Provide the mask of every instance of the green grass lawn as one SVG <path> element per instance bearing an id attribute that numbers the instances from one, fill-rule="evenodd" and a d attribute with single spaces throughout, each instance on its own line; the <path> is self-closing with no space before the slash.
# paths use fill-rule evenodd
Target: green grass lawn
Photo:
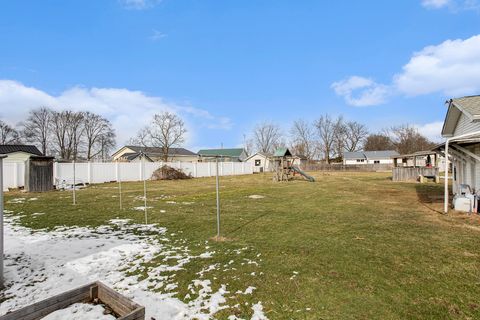
<path id="1" fill-rule="evenodd" d="M 243 288 L 246 284 L 256 287 L 254 295 L 242 295 L 227 302 L 231 305 L 240 304 L 237 316 L 246 317 L 252 313 L 247 305 L 262 301 L 266 315 L 271 319 L 480 319 L 480 219 L 456 213 L 445 216 L 439 214 L 443 203 L 429 201 L 428 195 L 442 195 L 442 185 L 391 182 L 387 173 L 315 173 L 316 184 L 298 180 L 286 183 L 273 183 L 270 174 L 221 178 L 222 218 L 222 235 L 228 239 L 223 242 L 210 241 L 216 232 L 215 197 L 215 180 L 210 178 L 179 181 L 148 181 L 149 221 L 167 227 L 171 236 L 187 240 L 193 248 L 204 248 L 205 242 L 217 253 L 210 261 L 197 261 L 175 275 L 179 282 L 178 297 L 184 299 L 188 284 L 197 277 L 196 273 L 209 264 L 218 263 L 226 264 L 233 258 L 247 259 L 237 270 L 211 272 L 217 284 L 228 283 L 230 292 Z M 71 204 L 71 193 L 61 191 L 30 195 L 39 199 L 17 204 L 7 203 L 12 199 L 26 195 L 19 193 L 7 193 L 5 208 L 21 215 L 20 223 L 34 229 L 60 226 L 99 226 L 114 218 L 129 218 L 140 224 L 144 221 L 144 212 L 131 209 L 142 205 L 143 183 L 123 183 L 123 211 L 119 210 L 116 183 L 91 186 L 77 193 L 77 206 Z M 265 196 L 261 199 L 249 199 L 253 194 Z M 248 264 L 248 260 L 258 261 L 259 266 Z M 221 320 L 227 313 L 219 312 L 217 316 Z M 31 215 L 36 212 L 49 213 L 44 215 Z"/>

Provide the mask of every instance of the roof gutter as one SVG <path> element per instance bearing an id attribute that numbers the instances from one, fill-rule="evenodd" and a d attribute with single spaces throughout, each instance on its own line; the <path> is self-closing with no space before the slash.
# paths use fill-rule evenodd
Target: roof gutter
<path id="1" fill-rule="evenodd" d="M 449 147 L 449 143 L 460 139 L 469 138 L 476 135 L 480 135 L 480 131 L 476 131 L 474 132 L 460 135 L 451 137 L 451 138 L 446 139 L 445 146 L 445 170 L 444 197 L 444 213 L 447 214 L 448 212 L 449 198 L 448 179 L 449 157 L 448 151 Z"/>

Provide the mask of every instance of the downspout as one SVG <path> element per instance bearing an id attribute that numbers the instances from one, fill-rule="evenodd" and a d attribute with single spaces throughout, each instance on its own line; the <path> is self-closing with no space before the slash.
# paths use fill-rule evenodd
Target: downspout
<path id="1" fill-rule="evenodd" d="M 464 138 L 466 138 L 477 135 L 480 135 L 480 131 L 476 131 L 474 132 L 460 135 L 452 137 L 446 139 L 445 146 L 445 170 L 444 197 L 444 213 L 447 214 L 448 212 L 449 199 L 448 180 L 449 158 L 448 150 L 450 141 L 453 141 Z"/>

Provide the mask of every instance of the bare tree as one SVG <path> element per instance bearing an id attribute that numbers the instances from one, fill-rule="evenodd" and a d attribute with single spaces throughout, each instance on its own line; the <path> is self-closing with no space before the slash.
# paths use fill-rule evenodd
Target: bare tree
<path id="1" fill-rule="evenodd" d="M 90 160 L 100 154 L 105 152 L 105 148 L 108 146 L 110 147 L 115 144 L 115 135 L 114 130 L 111 124 L 108 120 L 104 118 L 99 115 L 89 112 L 85 112 L 83 116 L 83 122 L 85 138 L 86 148 L 86 159 Z"/>
<path id="2" fill-rule="evenodd" d="M 345 123 L 344 130 L 344 146 L 345 150 L 350 152 L 357 151 L 361 149 L 365 140 L 368 135 L 368 130 L 366 126 L 362 124 L 355 121 L 349 121 Z"/>
<path id="3" fill-rule="evenodd" d="M 43 155 L 47 155 L 49 136 L 50 138 L 51 127 L 52 111 L 46 107 L 41 107 L 41 108 L 30 111 L 26 120 L 20 124 L 22 127 L 22 134 L 25 138 L 27 142 L 32 143 L 39 147 Z"/>
<path id="4" fill-rule="evenodd" d="M 84 112 L 64 111 L 58 112 L 54 111 L 52 114 L 52 119 L 51 123 L 52 133 L 54 137 L 53 142 L 53 146 L 59 157 L 66 160 L 77 159 L 81 141 L 84 131 L 83 121 L 84 121 Z"/>
<path id="5" fill-rule="evenodd" d="M 184 143 L 187 130 L 183 121 L 180 117 L 173 113 L 166 111 L 164 111 L 158 114 L 155 114 L 151 124 L 148 126 L 140 130 L 135 138 L 129 140 L 135 144 L 139 144 L 145 147 L 149 146 L 162 148 L 163 161 L 168 161 L 168 158 L 171 148 L 180 145 Z"/>
<path id="6" fill-rule="evenodd" d="M 16 144 L 21 143 L 20 135 L 19 134 L 17 130 L 6 123 L 4 121 L 0 120 L 0 144 Z"/>
<path id="7" fill-rule="evenodd" d="M 248 138 L 244 133 L 243 137 L 244 139 L 243 143 L 243 147 L 247 155 L 248 156 L 249 156 L 253 155 L 254 151 L 254 141 L 252 138 Z"/>
<path id="8" fill-rule="evenodd" d="M 314 158 L 317 152 L 318 148 L 315 139 L 315 132 L 313 126 L 308 122 L 304 120 L 300 119 L 294 121 L 290 131 L 292 142 L 292 148 L 296 154 L 300 154 L 306 156 L 309 160 Z"/>
<path id="9" fill-rule="evenodd" d="M 116 138 L 114 131 L 110 132 L 107 132 L 107 133 L 100 136 L 97 143 L 98 152 L 97 154 L 102 160 L 106 160 L 110 157 L 110 153 L 115 146 L 116 146 L 116 142 L 115 138 Z"/>
<path id="10" fill-rule="evenodd" d="M 337 152 L 338 154 L 338 150 L 342 149 L 341 140 L 340 138 L 342 133 L 343 127 L 343 119 L 341 116 L 333 119 L 327 114 L 320 117 L 315 123 L 315 125 L 320 142 L 320 147 L 327 163 L 330 163 L 331 156 Z"/>
<path id="11" fill-rule="evenodd" d="M 264 122 L 257 125 L 254 130 L 253 135 L 253 140 L 257 150 L 264 153 L 273 153 L 275 149 L 279 147 L 283 142 L 283 138 L 279 126 L 273 123 Z"/>
<path id="12" fill-rule="evenodd" d="M 145 147 L 148 147 L 150 143 L 149 138 L 149 127 L 147 126 L 145 127 L 140 129 L 135 136 L 129 139 L 128 143 L 131 145 L 137 145 Z"/>
<path id="13" fill-rule="evenodd" d="M 363 150 L 368 151 L 376 151 L 391 150 L 395 149 L 391 140 L 389 136 L 382 134 L 370 134 L 366 139 Z"/>
<path id="14" fill-rule="evenodd" d="M 385 134 L 389 136 L 397 152 L 405 154 L 432 149 L 435 144 L 419 133 L 417 128 L 414 127 L 407 124 L 404 125 L 396 126 L 384 130 Z"/>

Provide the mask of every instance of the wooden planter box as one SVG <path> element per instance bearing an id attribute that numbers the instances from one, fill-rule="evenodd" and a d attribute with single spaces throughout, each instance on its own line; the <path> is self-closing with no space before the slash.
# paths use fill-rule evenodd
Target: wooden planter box
<path id="1" fill-rule="evenodd" d="M 101 303 L 112 309 L 115 314 L 119 316 L 117 319 L 122 320 L 145 320 L 145 308 L 125 297 L 98 281 L 63 293 L 7 314 L 0 317 L 0 320 L 35 320 L 40 319 L 55 311 L 66 308 L 75 303 L 85 303 L 92 302 L 95 298 Z"/>

